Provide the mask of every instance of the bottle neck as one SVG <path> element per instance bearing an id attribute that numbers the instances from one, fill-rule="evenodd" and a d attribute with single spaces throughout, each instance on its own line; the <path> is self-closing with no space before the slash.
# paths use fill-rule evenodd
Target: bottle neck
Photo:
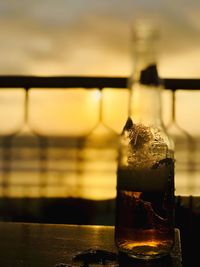
<path id="1" fill-rule="evenodd" d="M 143 24 L 138 24 L 133 31 L 133 43 L 132 48 L 133 64 L 132 75 L 134 79 L 134 81 L 139 81 L 140 79 L 140 75 L 142 70 L 146 69 L 147 67 L 151 65 L 155 65 L 157 63 L 157 59 L 158 45 L 159 35 L 157 29 L 152 25 L 148 25 L 141 23 Z"/>
<path id="2" fill-rule="evenodd" d="M 132 119 L 134 123 L 141 123 L 147 126 L 158 127 L 163 127 L 162 119 L 161 104 L 161 88 L 160 86 L 146 85 L 136 82 L 133 87 L 131 91 L 130 112 L 130 116 Z"/>
<path id="3" fill-rule="evenodd" d="M 130 115 L 134 123 L 142 123 L 148 126 L 162 126 L 161 109 L 161 88 L 160 81 L 158 76 L 156 63 L 157 61 L 158 36 L 158 32 L 154 28 L 148 27 L 145 25 L 139 26 L 133 33 L 134 40 L 133 47 L 133 58 L 134 66 L 132 74 L 130 78 L 131 99 L 130 104 Z"/>

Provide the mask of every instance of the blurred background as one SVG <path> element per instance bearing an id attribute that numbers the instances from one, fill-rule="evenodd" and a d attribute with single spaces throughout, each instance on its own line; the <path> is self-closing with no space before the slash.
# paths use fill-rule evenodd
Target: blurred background
<path id="1" fill-rule="evenodd" d="M 95 88 L 89 90 L 85 88 L 67 89 L 56 88 L 52 89 L 32 88 L 27 92 L 23 89 L 1 88 L 0 95 L 0 220 L 57 223 L 98 224 L 114 225 L 114 218 L 116 183 L 116 167 L 118 139 L 127 117 L 128 111 L 129 89 L 105 88 L 101 91 Z M 158 50 L 158 68 L 161 78 L 200 78 L 200 27 L 199 14 L 200 4 L 199 0 L 183 1 L 112 0 L 108 1 L 80 0 L 56 0 L 17 0 L 0 1 L 0 75 L 68 76 L 83 76 L 130 77 L 135 60 L 132 56 L 132 27 L 138 18 L 153 19 L 159 27 L 161 39 Z M 176 207 L 176 226 L 180 228 L 183 236 L 188 241 L 184 245 L 185 250 L 189 249 L 190 245 L 194 240 L 199 222 L 200 168 L 200 126 L 199 122 L 200 106 L 200 91 L 179 90 L 174 93 L 166 89 L 162 94 L 163 116 L 164 123 L 175 142 L 177 160 L 175 181 Z"/>
<path id="2" fill-rule="evenodd" d="M 0 93 L 0 220 L 58 223 L 99 224 L 114 224 L 114 201 L 116 190 L 116 167 L 118 139 L 127 117 L 128 111 L 129 89 L 104 88 L 101 92 L 98 88 L 89 89 L 83 88 L 54 89 L 32 88 L 27 92 L 23 89 L 1 88 Z M 153 19 L 159 27 L 161 39 L 158 50 L 158 67 L 160 76 L 167 78 L 200 78 L 200 29 L 199 12 L 200 4 L 198 0 L 184 1 L 154 1 L 104 0 L 99 1 L 89 0 L 56 0 L 17 0 L 0 1 L 0 75 L 66 76 L 83 76 L 130 77 L 135 60 L 132 56 L 132 27 L 137 19 L 144 18 Z M 199 168 L 200 164 L 200 128 L 199 124 L 200 104 L 200 91 L 179 90 L 174 93 L 166 89 L 162 94 L 163 120 L 169 132 L 175 140 L 177 160 L 176 177 L 177 225 L 181 228 L 180 221 L 192 214 L 199 214 L 199 204 L 197 200 L 200 194 Z"/>
<path id="3" fill-rule="evenodd" d="M 7 74 L 61 75 L 86 75 L 110 75 L 121 76 L 130 74 L 131 60 L 129 52 L 130 44 L 130 26 L 137 18 L 153 18 L 159 25 L 162 37 L 162 42 L 160 52 L 160 74 L 165 76 L 174 77 L 194 77 L 199 76 L 200 69 L 199 56 L 200 29 L 199 16 L 199 0 L 183 1 L 176 0 L 172 2 L 168 1 L 161 3 L 157 0 L 150 1 L 144 0 L 140 1 L 120 0 L 101 1 L 85 0 L 69 0 L 65 1 L 61 0 L 56 1 L 50 0 L 29 0 L 31 1 L 22 0 L 17 1 L 12 0 L 4 1 L 0 0 L 0 7 L 1 33 L 0 39 L 1 59 L 0 74 Z"/>

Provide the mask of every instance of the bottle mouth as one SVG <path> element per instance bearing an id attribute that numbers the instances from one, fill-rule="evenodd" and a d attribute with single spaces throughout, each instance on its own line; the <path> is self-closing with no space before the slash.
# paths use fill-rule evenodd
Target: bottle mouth
<path id="1" fill-rule="evenodd" d="M 133 37 L 135 40 L 158 39 L 160 36 L 160 29 L 158 25 L 158 22 L 154 19 L 146 18 L 136 19 L 135 21 L 132 28 L 133 32 Z"/>

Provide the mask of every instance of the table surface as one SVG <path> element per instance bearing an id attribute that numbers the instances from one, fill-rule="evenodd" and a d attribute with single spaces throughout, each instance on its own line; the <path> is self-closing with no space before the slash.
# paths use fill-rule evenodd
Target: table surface
<path id="1" fill-rule="evenodd" d="M 82 265 L 79 263 L 73 263 L 72 258 L 77 253 L 90 248 L 97 248 L 115 252 L 117 252 L 114 242 L 114 227 L 110 226 L 90 226 L 46 224 L 24 223 L 0 222 L 0 266 L 5 267 L 33 267 L 78 266 Z M 117 266 L 144 266 L 181 267 L 182 263 L 180 239 L 180 233 L 179 229 L 175 229 L 176 235 L 176 244 L 170 256 L 162 259 L 163 260 L 154 260 L 153 262 L 133 261 L 127 261 L 123 259 Z M 91 266 L 104 266 L 99 264 L 88 265 Z M 115 265 L 107 265 L 111 267 Z"/>

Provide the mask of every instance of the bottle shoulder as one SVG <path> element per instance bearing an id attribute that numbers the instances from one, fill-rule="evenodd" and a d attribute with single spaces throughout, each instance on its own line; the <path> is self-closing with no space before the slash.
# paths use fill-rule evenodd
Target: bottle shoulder
<path id="1" fill-rule="evenodd" d="M 163 140 L 167 145 L 170 150 L 173 151 L 174 151 L 174 142 L 172 137 L 164 125 L 164 124 L 159 125 L 161 126 L 155 126 L 156 132 L 158 129 L 159 134 Z"/>
<path id="2" fill-rule="evenodd" d="M 138 123 L 134 123 L 130 116 L 124 126 L 121 136 L 121 140 L 128 140 L 136 146 L 136 147 L 149 142 L 153 142 L 158 144 L 159 145 L 163 145 L 167 146 L 170 150 L 174 151 L 174 143 L 172 137 L 171 137 L 163 123 L 153 124 Z"/>
<path id="3" fill-rule="evenodd" d="M 121 136 L 121 158 L 123 162 L 122 165 L 134 166 L 139 168 L 142 166 L 150 167 L 164 159 L 169 158 L 174 159 L 174 153 L 173 144 L 164 127 L 158 126 L 148 126 L 141 124 L 133 124 L 132 127 L 130 123 L 128 128 L 125 127 L 123 132 Z"/>

